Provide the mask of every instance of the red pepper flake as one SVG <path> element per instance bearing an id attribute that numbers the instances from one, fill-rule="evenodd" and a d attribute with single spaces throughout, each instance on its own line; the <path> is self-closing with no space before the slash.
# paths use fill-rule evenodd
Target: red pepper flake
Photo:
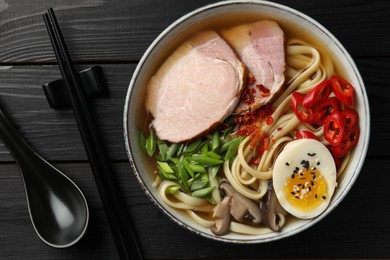
<path id="1" fill-rule="evenodd" d="M 264 153 L 263 140 L 266 135 L 267 134 L 262 131 L 262 127 L 268 122 L 273 122 L 273 118 L 271 116 L 274 110 L 274 109 L 271 105 L 267 105 L 260 108 L 253 112 L 245 112 L 242 116 L 236 117 L 234 121 L 238 124 L 238 135 L 243 136 L 250 136 L 251 140 L 250 145 L 253 147 L 261 147 L 263 151 L 259 151 L 258 154 Z"/>
<path id="2" fill-rule="evenodd" d="M 267 117 L 266 122 L 267 125 L 271 125 L 274 121 L 273 117 L 272 116 L 268 116 L 270 117 Z"/>
<path id="3" fill-rule="evenodd" d="M 260 157 L 253 157 L 250 161 L 249 163 L 254 165 L 258 165 L 260 162 Z"/>
<path id="4" fill-rule="evenodd" d="M 283 129 L 282 127 L 278 127 L 277 130 L 280 131 Z"/>
<path id="5" fill-rule="evenodd" d="M 252 72 L 250 72 L 248 73 L 248 77 L 247 81 L 248 85 L 250 85 L 254 83 L 255 83 L 256 80 Z"/>
<path id="6" fill-rule="evenodd" d="M 242 94 L 241 98 L 242 102 L 249 105 L 254 103 L 254 99 L 253 94 L 251 89 L 247 88 L 245 88 Z"/>
<path id="7" fill-rule="evenodd" d="M 260 90 L 260 96 L 265 97 L 271 96 L 270 95 L 270 90 L 261 84 L 255 86 Z"/>
<path id="8" fill-rule="evenodd" d="M 269 149 L 269 145 L 270 141 L 268 137 L 265 137 L 263 140 L 263 144 L 264 150 L 268 150 Z"/>

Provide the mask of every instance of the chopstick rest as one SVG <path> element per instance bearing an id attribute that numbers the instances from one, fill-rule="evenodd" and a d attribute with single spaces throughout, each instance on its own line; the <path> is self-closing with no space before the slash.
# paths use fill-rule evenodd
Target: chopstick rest
<path id="1" fill-rule="evenodd" d="M 66 84 L 75 117 L 85 149 L 100 196 L 112 233 L 115 242 L 121 259 L 142 260 L 143 256 L 140 247 L 132 222 L 128 213 L 123 199 L 119 192 L 117 185 L 113 179 L 112 170 L 111 166 L 88 106 L 78 73 L 75 70 L 56 18 L 53 10 L 51 7 L 43 17 L 61 73 Z"/>
<path id="2" fill-rule="evenodd" d="M 103 69 L 99 66 L 93 66 L 93 67 L 83 70 L 78 73 L 80 78 L 82 88 L 86 97 L 89 98 L 101 95 L 108 93 L 108 89 L 105 78 L 103 73 Z M 45 95 L 50 107 L 57 109 L 71 108 L 71 102 L 69 94 L 65 83 L 63 79 L 58 79 L 42 85 Z"/>

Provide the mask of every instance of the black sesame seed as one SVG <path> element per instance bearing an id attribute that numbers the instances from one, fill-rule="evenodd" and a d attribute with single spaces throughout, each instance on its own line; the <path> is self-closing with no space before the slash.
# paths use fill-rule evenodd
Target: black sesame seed
<path id="1" fill-rule="evenodd" d="M 315 198 L 318 198 L 318 196 L 319 195 L 315 194 Z"/>
<path id="2" fill-rule="evenodd" d="M 309 185 L 308 190 L 311 191 L 311 187 Z"/>
<path id="3" fill-rule="evenodd" d="M 302 186 L 302 184 L 300 183 L 296 186 Z"/>
<path id="4" fill-rule="evenodd" d="M 290 166 L 290 165 L 287 161 L 285 164 L 286 166 Z"/>
<path id="5" fill-rule="evenodd" d="M 327 196 L 322 196 L 322 200 L 323 198 L 325 201 L 326 197 Z"/>
<path id="6" fill-rule="evenodd" d="M 299 167 L 297 167 L 296 166 L 295 171 L 299 171 Z"/>
<path id="7" fill-rule="evenodd" d="M 305 164 L 306 161 L 304 160 L 302 160 L 300 164 L 303 164 L 301 165 Z"/>
<path id="8" fill-rule="evenodd" d="M 312 180 L 315 180 L 316 179 L 316 175 L 313 175 Z"/>
<path id="9" fill-rule="evenodd" d="M 311 172 L 312 176 L 313 175 L 317 174 L 315 172 Z"/>
<path id="10" fill-rule="evenodd" d="M 293 180 L 295 178 L 295 174 L 292 174 L 291 177 Z"/>
<path id="11" fill-rule="evenodd" d="M 320 162 L 317 162 L 317 165 L 320 165 Z"/>
<path id="12" fill-rule="evenodd" d="M 291 192 L 292 195 L 295 195 L 295 192 Z"/>
<path id="13" fill-rule="evenodd" d="M 311 186 L 314 186 L 314 182 L 312 180 L 311 182 Z"/>
<path id="14" fill-rule="evenodd" d="M 316 155 L 316 153 L 307 153 L 308 156 L 312 157 Z"/>
<path id="15" fill-rule="evenodd" d="M 295 196 L 296 199 L 299 199 L 299 196 Z"/>

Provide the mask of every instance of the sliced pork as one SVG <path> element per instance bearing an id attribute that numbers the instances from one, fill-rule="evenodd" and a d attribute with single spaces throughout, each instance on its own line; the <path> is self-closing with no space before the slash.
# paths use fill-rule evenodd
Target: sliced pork
<path id="1" fill-rule="evenodd" d="M 235 112 L 240 113 L 247 111 L 253 111 L 265 104 L 271 102 L 276 95 L 284 88 L 286 60 L 285 53 L 285 42 L 284 33 L 276 22 L 269 20 L 264 20 L 257 22 L 238 26 L 221 32 L 223 38 L 233 47 L 254 77 L 255 81 L 253 84 L 249 84 L 248 88 L 245 92 L 242 99 Z"/>
<path id="2" fill-rule="evenodd" d="M 240 61 L 230 46 L 214 31 L 204 31 L 194 36 L 175 50 L 163 64 L 149 82 L 147 88 L 146 107 L 153 117 L 152 123 L 159 138 L 165 140 L 176 143 L 193 139 L 208 131 L 221 122 L 232 113 L 239 101 L 242 90 L 246 87 L 247 71 L 246 66 Z"/>

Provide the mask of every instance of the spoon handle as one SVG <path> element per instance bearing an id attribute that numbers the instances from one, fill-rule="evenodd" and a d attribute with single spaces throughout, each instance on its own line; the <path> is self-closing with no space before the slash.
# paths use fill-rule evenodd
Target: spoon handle
<path id="1" fill-rule="evenodd" d="M 10 121 L 5 115 L 0 108 L 0 137 L 3 142 L 14 158 L 17 163 L 18 163 L 19 167 L 26 164 L 30 164 L 32 158 L 36 157 L 37 155 L 22 137 L 17 131 Z"/>

